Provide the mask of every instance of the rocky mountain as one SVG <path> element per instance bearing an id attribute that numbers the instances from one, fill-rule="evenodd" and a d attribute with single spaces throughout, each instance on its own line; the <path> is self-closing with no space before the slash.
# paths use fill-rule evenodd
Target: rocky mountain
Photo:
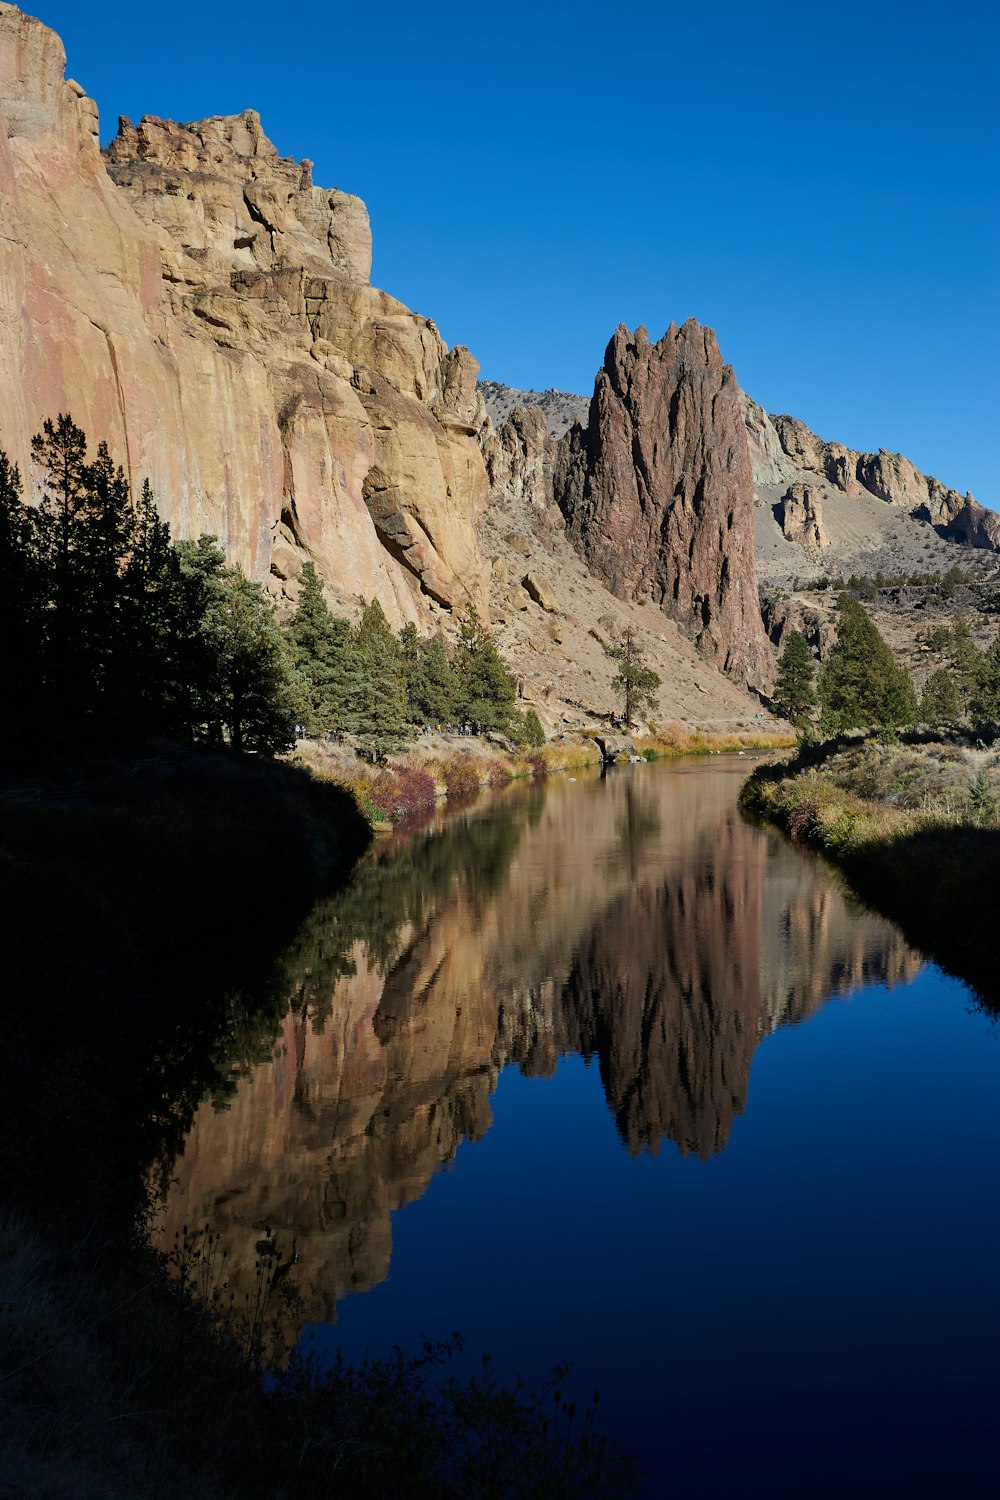
<path id="1" fill-rule="evenodd" d="M 653 345 L 642 330 L 614 334 L 590 400 L 558 391 L 520 392 L 477 380 L 477 363 L 465 348 L 447 349 L 434 324 L 370 284 L 371 232 L 361 199 L 313 184 L 311 163 L 279 156 L 254 112 L 184 124 L 152 118 L 122 122 L 106 153 L 99 149 L 96 105 L 66 76 L 63 45 L 47 27 L 0 0 L 0 444 L 34 484 L 29 442 L 45 418 L 69 410 L 94 442 L 104 438 L 136 488 L 148 477 L 175 535 L 217 534 L 229 556 L 289 607 L 304 561 L 316 561 L 333 606 L 351 614 L 359 595 L 378 598 L 394 625 L 411 619 L 428 632 L 468 601 L 496 626 L 502 647 L 547 727 L 600 721 L 616 704 L 605 645 L 615 626 L 633 625 L 663 683 L 657 716 L 707 728 L 752 726 L 763 716 L 747 688 L 768 689 L 774 662 L 756 611 L 757 582 L 845 569 L 852 558 L 917 557 L 929 567 L 955 551 L 938 533 L 989 550 L 1000 544 L 997 518 L 890 454 L 860 455 L 823 442 L 790 418 L 770 418 L 742 394 L 711 333 L 691 321 Z"/>
<path id="2" fill-rule="evenodd" d="M 758 582 L 785 588 L 795 579 L 861 574 L 944 571 L 957 563 L 976 572 L 994 571 L 1000 544 L 1000 515 L 917 470 L 906 457 L 888 452 L 862 453 L 819 438 L 802 422 L 786 415 L 770 415 L 741 389 L 739 394 L 752 472 L 754 504 L 754 550 Z M 489 415 L 499 429 L 519 407 L 538 406 L 545 417 L 549 438 L 545 458 L 546 473 L 550 470 L 556 442 L 574 421 L 586 428 L 590 410 L 589 398 L 558 392 L 520 391 L 484 380 L 479 384 Z"/>
<path id="3" fill-rule="evenodd" d="M 948 569 L 961 548 L 963 565 L 969 566 L 968 548 L 983 552 L 982 562 L 1000 550 L 1000 515 L 921 472 L 906 457 L 883 450 L 862 454 L 836 442 L 824 442 L 801 422 L 787 415 L 770 416 L 744 393 L 742 400 L 753 472 L 756 507 L 755 538 L 758 568 L 763 581 L 782 583 L 794 575 L 807 576 Z"/>
<path id="4" fill-rule="evenodd" d="M 147 477 L 175 534 L 215 533 L 232 560 L 291 602 L 304 560 L 315 560 L 334 606 L 352 613 L 359 594 L 378 597 L 394 624 L 411 618 L 428 631 L 468 600 L 497 623 L 524 688 L 550 727 L 603 716 L 616 704 L 600 621 L 639 622 L 664 685 L 664 715 L 732 726 L 760 713 L 743 689 L 743 665 L 718 648 L 727 608 L 713 593 L 706 558 L 723 567 L 717 539 L 698 553 L 698 569 L 668 583 L 664 565 L 650 564 L 650 599 L 615 596 L 590 570 L 580 536 L 570 545 L 551 487 L 554 454 L 531 404 L 494 427 L 476 384 L 477 364 L 465 348 L 447 349 L 433 324 L 370 284 L 371 240 L 367 212 L 359 198 L 314 184 L 310 162 L 280 157 L 254 112 L 184 124 L 153 118 L 122 122 L 106 152 L 99 149 L 96 106 L 65 74 L 65 53 L 54 32 L 0 0 L 0 388 L 0 444 L 33 481 L 29 441 L 46 417 L 69 410 L 94 442 L 104 438 L 136 488 Z M 580 403 L 551 392 L 537 397 L 556 429 L 580 414 Z M 670 592 L 670 620 L 652 601 L 657 588 Z M 700 524 L 697 504 L 685 524 Z"/>
<path id="5" fill-rule="evenodd" d="M 10 4 L 0 4 L 0 375 L 3 447 L 22 465 L 43 418 L 68 409 L 94 440 L 104 437 L 137 486 L 147 476 L 176 533 L 214 532 L 247 573 L 292 585 L 304 559 L 315 559 L 335 596 L 378 595 L 394 620 L 423 618 L 431 601 L 450 609 L 469 598 L 485 611 L 486 571 L 474 527 L 489 492 L 477 431 L 488 420 L 476 387 L 477 365 L 464 349 L 447 350 L 435 327 L 369 283 L 371 247 L 367 212 L 358 198 L 313 185 L 310 164 L 280 157 L 254 113 L 181 125 L 146 117 L 137 127 L 124 120 L 105 160 L 98 145 L 96 108 L 77 84 L 64 80 L 65 52 L 54 33 Z"/>
<path id="6" fill-rule="evenodd" d="M 569 535 L 593 571 L 618 598 L 649 597 L 684 628 L 707 658 L 751 688 L 769 689 L 774 669 L 760 619 L 753 542 L 753 497 L 751 469 L 739 389 L 732 368 L 723 364 L 714 333 L 691 320 L 651 344 L 643 327 L 633 335 L 621 325 L 610 342 L 596 380 L 586 429 L 575 424 L 557 444 L 553 471 L 554 495 L 565 517 Z"/>

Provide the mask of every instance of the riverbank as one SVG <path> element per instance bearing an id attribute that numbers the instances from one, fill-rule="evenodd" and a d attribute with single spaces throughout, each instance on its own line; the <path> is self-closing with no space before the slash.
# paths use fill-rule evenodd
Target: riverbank
<path id="1" fill-rule="evenodd" d="M 631 736 L 619 731 L 599 736 L 596 731 L 566 732 L 540 748 L 513 749 L 501 738 L 426 733 L 416 738 L 406 750 L 389 757 L 384 766 L 372 767 L 361 761 L 351 744 L 304 739 L 297 744 L 291 763 L 304 765 L 315 778 L 334 784 L 349 793 L 372 828 L 378 831 L 429 814 L 439 803 L 460 799 L 522 779 L 544 781 L 549 775 L 599 769 L 603 762 L 601 743 L 611 757 L 626 762 L 634 758 L 654 760 L 746 750 L 789 749 L 795 744 L 795 736 L 785 732 L 738 734 L 689 731 L 677 723 L 644 735 Z"/>
<path id="2" fill-rule="evenodd" d="M 769 820 L 837 865 L 862 900 L 897 923 L 909 941 L 950 973 L 969 983 L 990 1013 L 1000 1013 L 995 937 L 982 915 L 983 893 L 995 888 L 1000 873 L 1000 754 L 957 739 L 934 739 L 915 734 L 894 745 L 846 739 L 804 748 L 793 761 L 757 768 L 742 788 L 741 807 L 745 812 Z"/>

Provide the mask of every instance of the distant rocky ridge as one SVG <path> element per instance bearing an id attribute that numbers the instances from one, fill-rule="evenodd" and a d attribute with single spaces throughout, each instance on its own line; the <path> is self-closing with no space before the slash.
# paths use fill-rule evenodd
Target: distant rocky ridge
<path id="1" fill-rule="evenodd" d="M 817 437 L 805 424 L 787 415 L 770 415 L 741 389 L 739 395 L 747 437 L 755 501 L 754 544 L 758 581 L 787 585 L 794 577 L 946 569 L 957 561 L 987 565 L 991 555 L 1000 552 L 1000 515 L 973 499 L 920 472 L 906 457 L 883 450 L 865 454 Z M 498 428 L 517 407 L 539 406 L 547 418 L 551 449 L 573 420 L 587 427 L 590 399 L 565 393 L 522 391 L 485 381 L 479 383 L 488 413 Z M 969 549 L 982 555 L 970 558 Z"/>
<path id="2" fill-rule="evenodd" d="M 479 389 L 484 398 L 486 408 L 496 428 L 500 429 L 516 408 L 539 408 L 544 413 L 549 436 L 554 439 L 561 437 L 575 422 L 586 425 L 590 402 L 588 397 L 561 392 L 553 388 L 543 392 L 515 389 L 494 381 L 480 380 Z"/>

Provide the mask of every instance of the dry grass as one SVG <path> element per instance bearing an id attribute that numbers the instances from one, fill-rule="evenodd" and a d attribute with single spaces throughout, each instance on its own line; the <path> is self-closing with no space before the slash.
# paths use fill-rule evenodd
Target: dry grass
<path id="1" fill-rule="evenodd" d="M 355 756 L 321 745 L 302 741 L 295 758 L 308 767 L 312 775 L 348 791 L 363 816 L 376 829 L 405 824 L 430 813 L 438 801 L 465 799 L 491 787 L 500 787 L 518 779 L 544 780 L 548 772 L 548 757 L 542 752 L 526 751 L 507 754 L 486 741 L 471 740 L 460 748 L 442 751 L 437 745 L 429 749 L 420 744 L 406 756 L 394 759 L 382 768 L 365 767 Z"/>
<path id="2" fill-rule="evenodd" d="M 587 768 L 598 768 L 601 762 L 600 753 L 592 738 L 585 738 L 578 742 L 558 742 L 547 744 L 538 752 L 544 761 L 549 774 L 572 771 Z"/>
<path id="3" fill-rule="evenodd" d="M 719 732 L 691 730 L 675 720 L 662 726 L 656 726 L 649 735 L 637 737 L 634 741 L 637 751 L 648 758 L 669 758 L 682 755 L 716 753 L 746 749 L 766 750 L 790 748 L 797 744 L 795 735 L 786 731 L 765 731 L 755 730 Z"/>

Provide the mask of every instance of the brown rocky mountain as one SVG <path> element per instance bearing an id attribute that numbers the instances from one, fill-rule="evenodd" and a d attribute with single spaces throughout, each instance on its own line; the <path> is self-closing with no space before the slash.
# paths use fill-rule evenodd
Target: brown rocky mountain
<path id="1" fill-rule="evenodd" d="M 633 336 L 621 325 L 608 345 L 603 368 L 598 372 L 587 427 L 573 426 L 556 446 L 553 489 L 573 541 L 593 571 L 618 598 L 649 597 L 684 628 L 705 655 L 731 675 L 765 691 L 771 685 L 773 663 L 760 620 L 753 543 L 753 492 L 749 454 L 738 385 L 731 367 L 723 365 L 714 333 L 689 319 L 680 329 L 674 325 L 654 344 L 640 327 Z"/>
<path id="2" fill-rule="evenodd" d="M 715 635 L 685 603 L 686 573 L 674 602 L 679 620 L 694 619 L 706 660 L 657 608 L 605 591 L 566 541 L 561 514 L 548 500 L 552 457 L 531 410 L 495 431 L 476 385 L 477 364 L 465 349 L 447 349 L 433 324 L 370 284 L 371 242 L 366 210 L 358 198 L 313 184 L 310 162 L 280 157 L 253 112 L 183 125 L 146 116 L 136 126 L 125 120 L 105 154 L 98 147 L 96 107 L 64 74 L 65 54 L 54 32 L 0 0 L 0 355 L 0 445 L 30 475 L 29 441 L 46 417 L 69 410 L 94 442 L 104 438 L 136 486 L 148 477 L 175 534 L 215 533 L 233 561 L 292 601 L 304 560 L 315 560 L 334 606 L 353 613 L 358 595 L 377 596 L 394 624 L 412 618 L 427 632 L 468 599 L 487 617 L 492 607 L 515 669 L 549 727 L 600 718 L 616 705 L 599 622 L 615 617 L 640 627 L 664 683 L 659 717 L 730 727 L 761 717 L 740 684 L 723 679 Z"/>
<path id="3" fill-rule="evenodd" d="M 906 457 L 888 452 L 860 453 L 835 442 L 824 442 L 797 419 L 783 415 L 771 416 L 744 394 L 742 398 L 753 474 L 756 505 L 755 542 L 759 574 L 763 582 L 783 584 L 791 578 L 860 573 L 942 570 L 960 561 L 964 567 L 992 567 L 1000 544 L 1000 516 L 974 500 L 919 472 Z"/>
<path id="4" fill-rule="evenodd" d="M 786 588 L 793 580 L 859 574 L 944 571 L 955 564 L 979 572 L 992 573 L 1000 546 L 1000 516 L 978 502 L 919 472 L 906 458 L 883 451 L 867 455 L 818 438 L 801 422 L 786 416 L 770 416 L 742 390 L 740 394 L 753 478 L 754 504 L 754 549 L 759 583 Z M 590 404 L 588 398 L 560 392 L 519 391 L 488 380 L 479 384 L 494 425 L 500 428 L 518 406 L 539 406 L 546 418 L 550 437 L 548 468 L 555 441 L 575 421 L 586 427 Z"/>

